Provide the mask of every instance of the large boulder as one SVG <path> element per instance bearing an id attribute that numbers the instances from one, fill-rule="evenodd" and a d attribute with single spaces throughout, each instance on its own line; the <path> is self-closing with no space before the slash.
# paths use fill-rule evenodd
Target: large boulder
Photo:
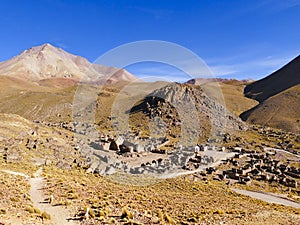
<path id="1" fill-rule="evenodd" d="M 113 150 L 118 151 L 119 149 L 119 148 L 115 140 L 112 140 L 109 147 L 109 150 Z"/>
<path id="2" fill-rule="evenodd" d="M 132 146 L 127 146 L 123 144 L 119 146 L 120 150 L 120 153 L 123 153 L 121 154 L 131 152 L 131 150 Z"/>

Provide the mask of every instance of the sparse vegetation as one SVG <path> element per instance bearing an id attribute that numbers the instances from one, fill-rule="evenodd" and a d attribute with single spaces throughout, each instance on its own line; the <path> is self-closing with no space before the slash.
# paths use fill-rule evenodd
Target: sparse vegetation
<path id="1" fill-rule="evenodd" d="M 125 218 L 128 220 L 133 219 L 138 222 L 143 224 L 147 224 L 151 221 L 171 223 L 179 223 L 197 221 L 196 223 L 209 220 L 214 221 L 222 220 L 229 221 L 241 221 L 240 215 L 242 215 L 245 221 L 249 219 L 254 220 L 261 211 L 273 212 L 273 206 L 266 203 L 236 194 L 228 189 L 225 184 L 212 180 L 208 182 L 198 181 L 196 182 L 188 179 L 178 178 L 165 180 L 153 185 L 143 187 L 139 187 L 123 184 L 114 183 L 103 177 L 91 174 L 86 174 L 80 169 L 74 169 L 67 171 L 63 171 L 54 167 L 48 167 L 44 170 L 48 174 L 47 185 L 47 192 L 64 198 L 66 190 L 74 190 L 78 195 L 78 199 L 71 199 L 70 209 L 75 209 L 75 206 L 84 208 L 89 206 L 95 214 L 94 221 L 101 221 L 109 223 L 119 223 Z M 277 206 L 274 215 L 274 219 L 284 219 L 283 215 L 296 214 L 297 210 L 288 208 L 283 206 Z M 58 183 L 61 189 L 54 188 Z M 119 218 L 113 218 L 112 215 L 119 215 Z M 63 184 L 60 183 L 62 178 Z M 99 189 L 103 190 L 100 193 Z"/>
<path id="2" fill-rule="evenodd" d="M 291 199 L 299 201 L 299 187 L 289 188 L 277 183 L 255 180 L 247 186 L 236 184 L 230 186 L 223 180 L 214 179 L 213 175 L 205 174 L 205 178 L 198 180 L 199 174 L 161 180 L 149 175 L 128 175 L 117 170 L 113 175 L 105 177 L 95 173 L 87 173 L 95 152 L 82 152 L 74 134 L 81 133 L 73 123 L 71 105 L 77 86 L 76 82 L 65 82 L 66 86 L 58 84 L 56 80 L 43 80 L 38 85 L 27 82 L 16 81 L 0 76 L 0 93 L 6 93 L 0 96 L 0 111 L 11 114 L 0 114 L 0 222 L 13 218 L 26 222 L 29 217 L 33 224 L 51 223 L 51 216 L 47 210 L 42 212 L 33 203 L 30 196 L 29 180 L 38 168 L 42 168 L 45 185 L 42 190 L 46 198 L 45 203 L 49 207 L 63 208 L 83 223 L 94 224 L 219 224 L 293 224 L 300 223 L 299 210 L 294 208 L 270 204 L 231 192 L 230 187 L 236 187 L 282 194 Z M 242 92 L 246 82 L 231 81 L 219 81 L 227 108 L 234 113 L 230 115 L 236 130 L 224 130 L 223 147 L 241 147 L 246 152 L 263 152 L 265 147 L 286 148 L 290 153 L 300 154 L 299 134 L 259 125 L 245 125 L 236 116 L 257 104 L 254 100 L 245 98 Z M 160 154 L 165 158 L 175 147 L 180 139 L 182 121 L 176 108 L 166 101 L 157 101 L 151 97 L 138 99 L 135 103 L 138 107 L 129 114 L 129 132 L 133 133 L 138 141 L 149 140 L 150 135 L 158 139 L 162 130 L 168 143 L 158 148 Z M 119 93 L 124 86 L 118 83 L 103 87 L 99 94 L 98 87 L 89 87 L 97 96 L 96 127 L 100 133 L 95 132 L 96 139 L 101 135 L 115 135 L 119 132 L 113 129 L 117 122 L 112 119 L 111 111 L 116 99 L 129 113 L 130 107 L 125 100 L 133 97 L 130 91 Z M 198 116 L 201 123 L 201 136 L 197 142 L 201 143 L 208 142 L 211 125 L 209 118 L 212 106 L 222 107 L 211 99 L 219 97 L 213 95 L 203 103 L 197 98 L 203 94 L 201 87 L 188 84 L 173 84 L 169 86 L 182 93 L 189 92 L 193 97 L 200 112 Z M 139 97 L 146 93 L 166 84 L 158 82 L 151 84 L 132 84 L 134 90 L 143 86 Z M 300 168 L 300 162 L 279 153 L 278 160 L 296 168 Z M 236 168 L 242 169 L 243 159 L 238 159 Z M 231 165 L 220 165 L 218 169 L 223 170 L 230 169 Z M 156 122 L 160 125 L 151 129 L 149 122 Z M 140 155 L 125 156 L 133 159 L 144 156 Z M 158 115 L 162 115 L 159 121 L 152 120 Z M 5 84 L 15 84 L 11 90 Z M 267 111 L 263 111 L 266 115 L 263 120 L 269 119 Z M 203 106 L 213 104 L 201 112 Z M 280 96 L 269 104 L 277 103 Z M 52 203 L 49 196 L 56 196 Z M 14 175 L 3 170 L 14 171 Z M 156 104 L 150 106 L 151 100 Z M 147 109 L 142 107 L 148 103 Z"/>

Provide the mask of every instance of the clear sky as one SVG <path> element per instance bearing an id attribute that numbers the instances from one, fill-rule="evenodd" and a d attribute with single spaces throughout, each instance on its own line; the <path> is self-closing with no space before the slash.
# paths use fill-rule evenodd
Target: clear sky
<path id="1" fill-rule="evenodd" d="M 4 61 L 28 48 L 45 43 L 50 43 L 71 53 L 83 56 L 92 62 L 107 51 L 118 46 L 129 42 L 143 40 L 161 40 L 173 42 L 192 50 L 202 58 L 218 77 L 236 78 L 243 79 L 250 78 L 255 79 L 262 78 L 291 60 L 300 54 L 300 0 L 217 0 L 100 0 L 96 1 L 62 0 L 29 0 L 25 1 L 7 0 L 0 3 L 0 61 Z M 140 76 L 159 76 L 164 75 L 168 78 L 172 77 L 180 81 L 180 72 L 168 66 L 154 63 L 145 63 L 141 65 L 135 65 L 128 67 L 129 71 Z"/>

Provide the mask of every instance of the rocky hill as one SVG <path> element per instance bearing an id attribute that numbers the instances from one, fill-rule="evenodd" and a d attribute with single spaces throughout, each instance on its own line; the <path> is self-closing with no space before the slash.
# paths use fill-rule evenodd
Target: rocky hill
<path id="1" fill-rule="evenodd" d="M 181 140 L 184 142 L 190 143 L 200 136 L 202 140 L 208 138 L 216 140 L 229 130 L 242 130 L 246 129 L 246 125 L 236 116 L 225 108 L 224 104 L 220 103 L 221 99 L 215 99 L 222 96 L 210 95 L 214 91 L 208 92 L 211 87 L 205 86 L 197 86 L 186 84 L 171 83 L 150 93 L 143 101 L 131 109 L 131 113 L 136 113 L 141 111 L 147 115 L 151 119 L 158 117 L 164 120 L 167 125 L 167 132 L 172 136 L 179 139 L 185 136 L 185 140 Z M 181 126 L 181 134 L 176 133 Z"/>

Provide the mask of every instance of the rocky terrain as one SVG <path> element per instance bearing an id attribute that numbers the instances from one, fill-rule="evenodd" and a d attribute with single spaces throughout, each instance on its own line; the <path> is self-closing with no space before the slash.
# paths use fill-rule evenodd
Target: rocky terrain
<path id="1" fill-rule="evenodd" d="M 298 108 L 293 108 L 299 102 L 297 85 L 280 91 L 276 94 L 258 102 L 243 96 L 244 88 L 250 81 L 216 80 L 190 81 L 184 84 L 161 82 L 148 83 L 138 81 L 125 70 L 91 64 L 81 57 L 72 55 L 50 45 L 46 44 L 24 51 L 21 55 L 0 64 L 0 113 L 0 224 L 192 224 L 299 224 L 300 140 L 299 134 L 293 129 L 298 125 L 291 119 L 290 131 L 267 126 L 276 118 L 286 124 L 277 114 L 268 119 L 269 113 L 259 111 L 266 103 L 278 108 L 280 103 L 289 100 L 290 112 L 297 118 Z M 245 123 L 237 116 L 253 107 L 251 114 L 261 113 L 264 123 L 248 118 Z M 269 196 L 276 198 L 275 202 L 268 203 Z M 285 117 L 292 117 L 288 112 Z"/>
<path id="2" fill-rule="evenodd" d="M 155 118 L 160 118 L 165 124 L 166 134 L 167 132 L 166 138 L 173 139 L 179 141 L 176 145 L 191 146 L 191 143 L 197 144 L 202 141 L 210 139 L 213 142 L 220 142 L 225 132 L 229 132 L 231 130 L 244 130 L 248 128 L 238 117 L 226 109 L 224 105 L 215 100 L 209 93 L 205 91 L 205 87 L 201 86 L 186 85 L 173 83 L 154 91 L 147 96 L 145 98 L 142 102 L 131 109 L 131 113 L 135 113 L 141 111 L 148 116 L 150 120 L 155 120 Z M 158 130 L 150 131 L 155 134 L 157 133 L 162 129 L 158 126 Z"/>

